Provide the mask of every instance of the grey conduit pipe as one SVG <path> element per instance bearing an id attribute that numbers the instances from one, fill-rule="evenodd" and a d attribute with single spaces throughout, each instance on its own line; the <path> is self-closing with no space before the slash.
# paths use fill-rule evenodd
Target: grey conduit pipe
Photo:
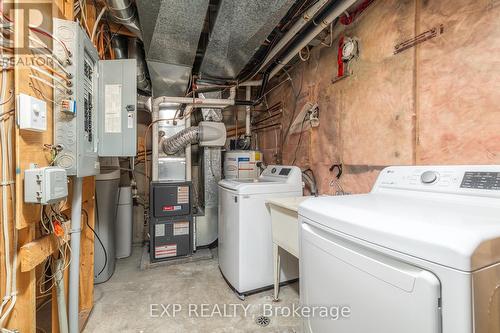
<path id="1" fill-rule="evenodd" d="M 269 53 L 262 64 L 256 72 L 258 73 L 269 64 L 272 59 L 293 39 L 308 22 L 316 16 L 319 11 L 325 7 L 331 0 L 321 0 L 318 1 L 306 11 L 288 31 L 283 36 L 275 46 Z"/>
<path id="2" fill-rule="evenodd" d="M 81 217 L 82 203 L 82 182 L 83 178 L 77 177 L 73 177 L 73 187 L 71 211 L 71 232 L 70 236 L 71 256 L 71 263 L 69 269 L 69 291 L 68 310 L 69 332 L 72 333 L 79 333 L 79 280 L 80 258 Z"/>
<path id="3" fill-rule="evenodd" d="M 66 303 L 64 281 L 63 275 L 63 271 L 65 264 L 64 259 L 59 259 L 55 261 L 55 284 L 57 300 L 58 319 L 59 325 L 59 333 L 68 333 L 68 321 Z"/>
<path id="4" fill-rule="evenodd" d="M 287 64 L 298 54 L 298 52 L 308 45 L 316 36 L 326 28 L 337 18 L 358 0 L 340 0 L 335 2 L 321 14 L 321 22 L 317 22 L 317 25 L 303 36 L 298 37 L 300 38 L 296 45 L 291 49 L 282 57 L 278 60 L 278 65 L 274 67 L 269 76 L 269 80 L 273 77 Z"/>

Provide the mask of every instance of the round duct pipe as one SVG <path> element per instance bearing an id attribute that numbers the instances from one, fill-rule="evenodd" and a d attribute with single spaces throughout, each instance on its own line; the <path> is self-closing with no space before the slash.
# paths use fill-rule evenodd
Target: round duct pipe
<path id="1" fill-rule="evenodd" d="M 137 10 L 134 4 L 131 0 L 108 0 L 106 1 L 112 17 L 112 19 L 118 23 L 122 24 L 129 30 L 141 39 L 142 39 L 142 36 L 138 17 Z"/>
<path id="2" fill-rule="evenodd" d="M 128 58 L 132 59 L 136 59 L 137 63 L 137 89 L 141 90 L 150 94 L 151 90 L 151 86 L 147 72 L 147 67 L 143 45 L 141 41 L 137 38 L 129 38 L 128 43 Z"/>

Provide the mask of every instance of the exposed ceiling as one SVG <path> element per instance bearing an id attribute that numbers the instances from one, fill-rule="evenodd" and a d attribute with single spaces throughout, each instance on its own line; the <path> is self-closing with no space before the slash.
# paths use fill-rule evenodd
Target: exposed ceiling
<path id="1" fill-rule="evenodd" d="M 257 51 L 271 32 L 286 14 L 296 0 L 241 1 L 221 0 L 220 7 L 201 66 L 201 74 L 211 77 L 230 79 L 234 79 Z"/>
<path id="2" fill-rule="evenodd" d="M 188 84 L 201 32 L 204 26 L 209 0 L 159 0 L 155 1 L 147 0 L 136 0 L 142 32 L 147 62 L 152 82 L 154 95 L 159 96 L 163 95 L 182 96 Z"/>
<path id="3" fill-rule="evenodd" d="M 141 25 L 146 57 L 152 82 L 154 95 L 183 96 L 187 87 L 198 50 L 202 44 L 203 54 L 198 53 L 197 60 L 201 76 L 224 79 L 235 79 L 240 72 L 262 45 L 271 32 L 290 9 L 296 0 L 237 1 L 231 0 L 136 0 Z"/>

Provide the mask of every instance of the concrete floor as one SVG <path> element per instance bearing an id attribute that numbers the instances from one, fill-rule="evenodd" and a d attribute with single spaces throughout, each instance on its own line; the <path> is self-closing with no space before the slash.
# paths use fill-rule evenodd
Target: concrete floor
<path id="1" fill-rule="evenodd" d="M 293 304 L 299 305 L 298 282 L 281 288 L 280 302 L 272 303 L 272 290 L 248 296 L 245 301 L 239 300 L 225 282 L 218 268 L 217 258 L 184 264 L 160 267 L 147 270 L 139 270 L 142 248 L 136 247 L 131 258 L 118 260 L 115 273 L 108 282 L 95 286 L 95 304 L 84 333 L 100 332 L 166 332 L 170 333 L 179 332 L 201 333 L 216 332 L 276 332 L 285 333 L 300 332 L 300 319 L 287 314 L 286 309 L 280 314 L 270 317 L 271 321 L 267 327 L 261 327 L 256 324 L 256 318 L 262 314 L 266 306 L 271 306 L 275 309 L 291 308 Z M 173 303 L 181 310 L 173 317 Z M 242 306 L 248 306 L 246 317 Z M 162 314 L 164 306 L 169 311 Z"/>

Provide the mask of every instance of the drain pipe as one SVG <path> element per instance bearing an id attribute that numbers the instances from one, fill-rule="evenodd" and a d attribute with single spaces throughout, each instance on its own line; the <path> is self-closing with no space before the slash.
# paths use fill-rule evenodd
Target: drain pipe
<path id="1" fill-rule="evenodd" d="M 201 98 L 179 97 L 170 97 L 164 96 L 154 99 L 153 106 L 153 113 L 158 113 L 160 108 L 160 104 L 185 104 L 189 106 L 195 107 L 216 108 L 224 108 L 235 105 L 236 88 L 232 87 L 230 91 L 230 95 L 228 99 L 209 99 Z"/>
<path id="2" fill-rule="evenodd" d="M 186 161 L 185 159 L 186 165 L 186 180 L 191 182 L 192 178 L 192 168 L 191 166 L 192 162 L 191 153 L 192 147 L 191 149 L 191 144 L 188 144 L 185 148 L 185 155 Z M 185 122 L 186 129 L 188 129 L 192 128 L 191 125 L 191 118 L 190 114 L 193 107 L 189 105 L 188 105 L 185 110 L 186 117 Z"/>
<path id="3" fill-rule="evenodd" d="M 287 64 L 305 47 L 320 33 L 326 28 L 337 18 L 358 0 L 342 0 L 340 1 L 335 1 L 321 16 L 321 22 L 320 22 L 302 36 L 300 36 L 298 41 L 295 46 L 286 53 L 283 57 L 278 60 L 278 65 L 274 67 L 270 73 L 269 80 L 273 77 Z"/>
<path id="4" fill-rule="evenodd" d="M 245 135 L 246 137 L 250 137 L 251 135 L 251 106 L 247 105 L 249 106 L 246 106 L 245 131 Z M 251 86 L 246 86 L 246 100 L 251 100 Z"/>
<path id="5" fill-rule="evenodd" d="M 79 333 L 79 280 L 80 258 L 81 217 L 82 203 L 82 178 L 78 177 L 73 177 L 73 193 L 71 209 L 71 233 L 70 237 L 71 253 L 71 263 L 69 269 L 69 291 L 68 310 L 69 332 L 72 333 Z"/>

